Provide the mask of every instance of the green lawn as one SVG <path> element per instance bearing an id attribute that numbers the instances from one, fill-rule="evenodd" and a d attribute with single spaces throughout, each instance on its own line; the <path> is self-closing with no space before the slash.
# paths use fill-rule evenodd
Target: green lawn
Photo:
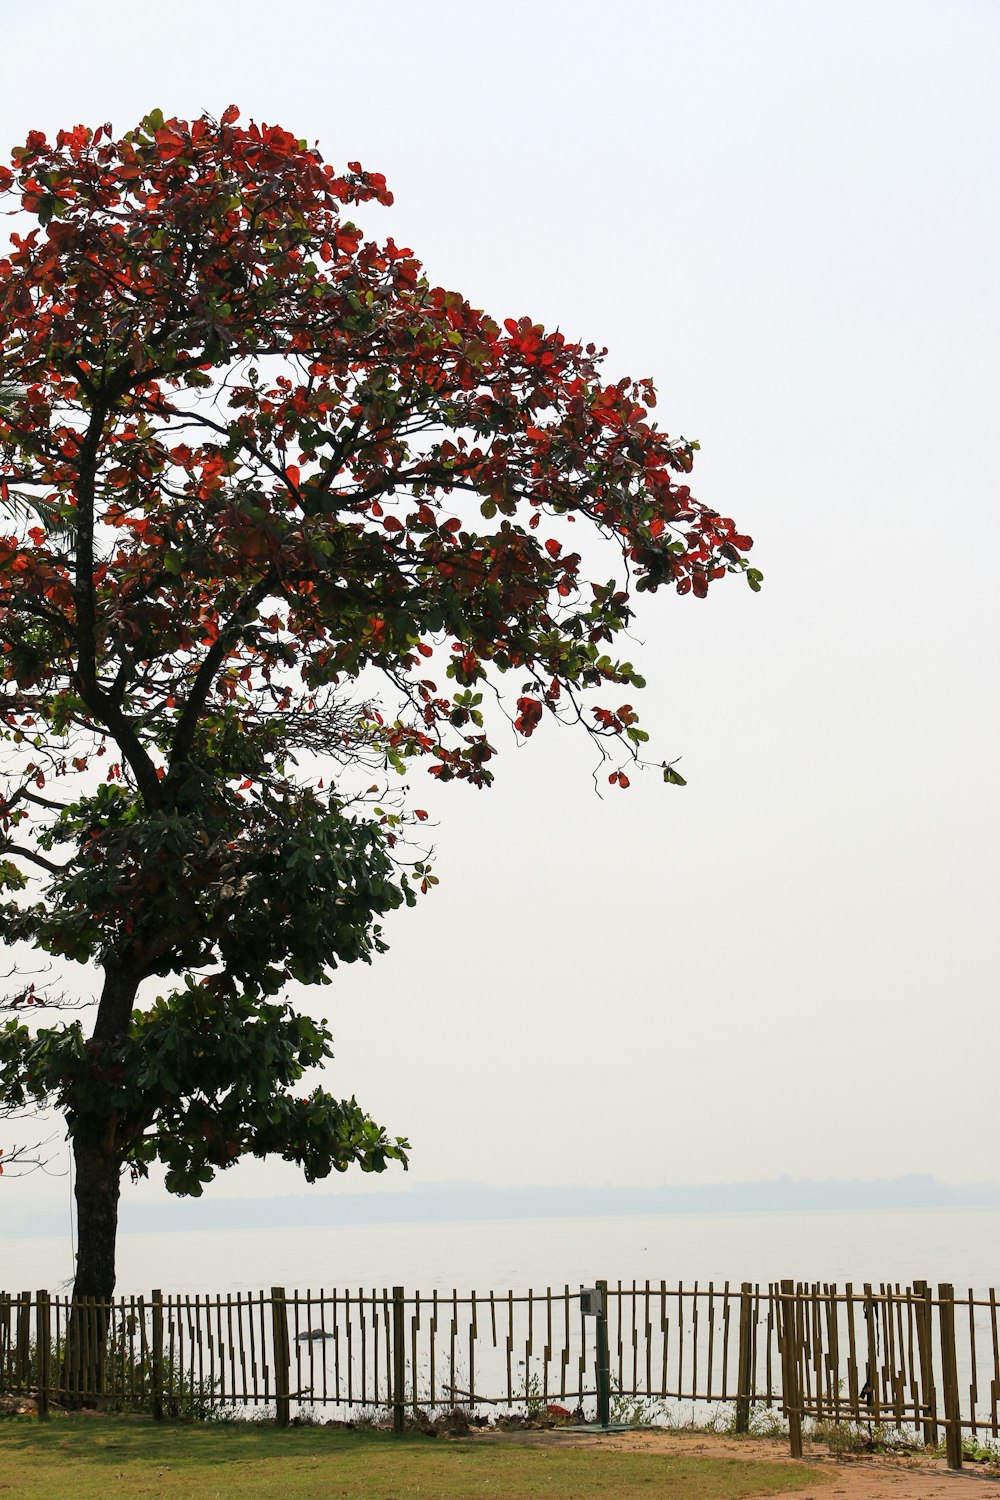
<path id="1" fill-rule="evenodd" d="M 802 1466 L 740 1459 L 723 1460 L 572 1446 L 565 1439 L 534 1447 L 481 1440 L 449 1440 L 322 1428 L 280 1430 L 264 1425 L 157 1426 L 142 1418 L 55 1417 L 45 1425 L 27 1417 L 0 1421 L 0 1500 L 107 1500 L 107 1496 L 178 1500 L 411 1500 L 459 1500 L 483 1496 L 490 1500 L 571 1499 L 629 1500 L 653 1495 L 671 1500 L 739 1500 L 748 1495 L 778 1494 L 821 1484 L 822 1476 Z"/>

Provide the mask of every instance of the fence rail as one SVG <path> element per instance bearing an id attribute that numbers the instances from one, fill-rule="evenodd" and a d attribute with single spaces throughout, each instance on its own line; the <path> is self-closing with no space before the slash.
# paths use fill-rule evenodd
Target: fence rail
<path id="1" fill-rule="evenodd" d="M 33 1396 L 43 1417 L 51 1404 L 95 1402 L 149 1410 L 156 1417 L 220 1405 L 273 1406 L 278 1423 L 288 1423 L 293 1407 L 390 1408 L 400 1428 L 407 1409 L 460 1405 L 475 1408 L 570 1405 L 583 1409 L 596 1400 L 599 1420 L 607 1420 L 610 1395 L 620 1402 L 733 1404 L 736 1431 L 749 1431 L 756 1406 L 776 1407 L 787 1418 L 793 1451 L 800 1450 L 803 1420 L 868 1423 L 914 1430 L 928 1444 L 945 1439 L 950 1466 L 961 1466 L 963 1432 L 986 1441 L 1000 1436 L 1000 1353 L 996 1291 L 956 1296 L 953 1285 L 846 1283 L 625 1283 L 602 1283 L 599 1315 L 589 1317 L 578 1289 L 412 1293 L 401 1287 L 182 1296 L 162 1294 L 75 1301 L 46 1292 L 0 1293 L 0 1396 Z"/>

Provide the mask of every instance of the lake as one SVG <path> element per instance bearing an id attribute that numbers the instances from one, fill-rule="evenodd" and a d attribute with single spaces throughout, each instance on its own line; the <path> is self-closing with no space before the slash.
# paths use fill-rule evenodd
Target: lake
<path id="1" fill-rule="evenodd" d="M 268 1229 L 122 1234 L 118 1244 L 118 1291 L 128 1294 L 157 1288 L 182 1293 L 259 1290 L 277 1284 L 290 1289 L 404 1285 L 408 1289 L 462 1291 L 591 1284 L 596 1280 L 767 1282 L 785 1277 L 806 1281 L 951 1281 L 958 1291 L 1000 1284 L 1000 1208 L 942 1209 L 875 1212 L 674 1213 L 648 1216 L 296 1227 L 278 1223 Z M 72 1276 L 72 1250 L 68 1230 L 64 1238 L 10 1238 L 3 1244 L 0 1286 L 8 1290 L 64 1287 Z"/>

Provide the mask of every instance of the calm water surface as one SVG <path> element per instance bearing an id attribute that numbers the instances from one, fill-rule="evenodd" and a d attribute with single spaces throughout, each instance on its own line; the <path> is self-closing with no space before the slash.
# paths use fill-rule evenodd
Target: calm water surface
<path id="1" fill-rule="evenodd" d="M 601 1277 L 614 1280 L 765 1282 L 785 1277 L 813 1281 L 951 1281 L 962 1291 L 1000 1285 L 1000 1208 L 882 1212 L 683 1214 L 631 1217 L 296 1228 L 279 1224 L 267 1229 L 124 1235 L 119 1240 L 118 1291 L 125 1294 L 157 1288 L 177 1292 L 257 1290 L 278 1284 L 290 1289 L 403 1285 L 412 1290 L 480 1290 L 588 1284 Z M 11 1239 L 2 1245 L 1 1286 L 9 1290 L 63 1286 L 72 1275 L 72 1247 L 66 1238 Z"/>

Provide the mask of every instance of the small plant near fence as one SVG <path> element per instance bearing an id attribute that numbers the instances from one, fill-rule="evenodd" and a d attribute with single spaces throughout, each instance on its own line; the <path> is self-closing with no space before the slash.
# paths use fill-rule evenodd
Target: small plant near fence
<path id="1" fill-rule="evenodd" d="M 924 1451 L 924 1446 L 914 1430 L 861 1422 L 843 1421 L 821 1421 L 813 1424 L 808 1435 L 813 1442 L 821 1443 L 836 1457 L 862 1456 L 875 1453 L 899 1456 L 910 1456 Z"/>
<path id="2" fill-rule="evenodd" d="M 616 1376 L 612 1373 L 609 1408 L 610 1422 L 613 1427 L 621 1425 L 636 1428 L 649 1428 L 667 1425 L 669 1414 L 663 1401 L 623 1390 Z"/>
<path id="3" fill-rule="evenodd" d="M 115 1373 L 105 1394 L 78 1395 L 68 1368 L 71 1350 L 65 1336 L 49 1341 L 47 1361 L 36 1337 L 29 1340 L 22 1367 L 13 1380 L 9 1370 L 6 1379 L 0 1376 L 0 1395 L 6 1386 L 15 1386 L 26 1398 L 39 1391 L 42 1371 L 56 1372 L 55 1382 L 49 1385 L 50 1405 L 94 1405 L 105 1411 L 152 1414 L 154 1409 L 154 1386 L 152 1365 L 149 1358 L 128 1347 L 121 1336 L 111 1336 L 104 1345 L 101 1364 Z M 226 1412 L 217 1405 L 218 1383 L 192 1378 L 168 1357 L 161 1365 L 162 1415 L 173 1421 L 222 1419 Z"/>
<path id="4" fill-rule="evenodd" d="M 967 1462 L 986 1465 L 996 1468 L 1000 1468 L 1000 1442 L 995 1438 L 987 1438 L 983 1443 L 971 1437 L 966 1437 L 963 1441 L 963 1459 Z"/>
<path id="5" fill-rule="evenodd" d="M 787 1438 L 788 1433 L 788 1423 L 779 1408 L 772 1406 L 757 1406 L 752 1409 L 747 1434 L 750 1438 L 769 1439 Z"/>

